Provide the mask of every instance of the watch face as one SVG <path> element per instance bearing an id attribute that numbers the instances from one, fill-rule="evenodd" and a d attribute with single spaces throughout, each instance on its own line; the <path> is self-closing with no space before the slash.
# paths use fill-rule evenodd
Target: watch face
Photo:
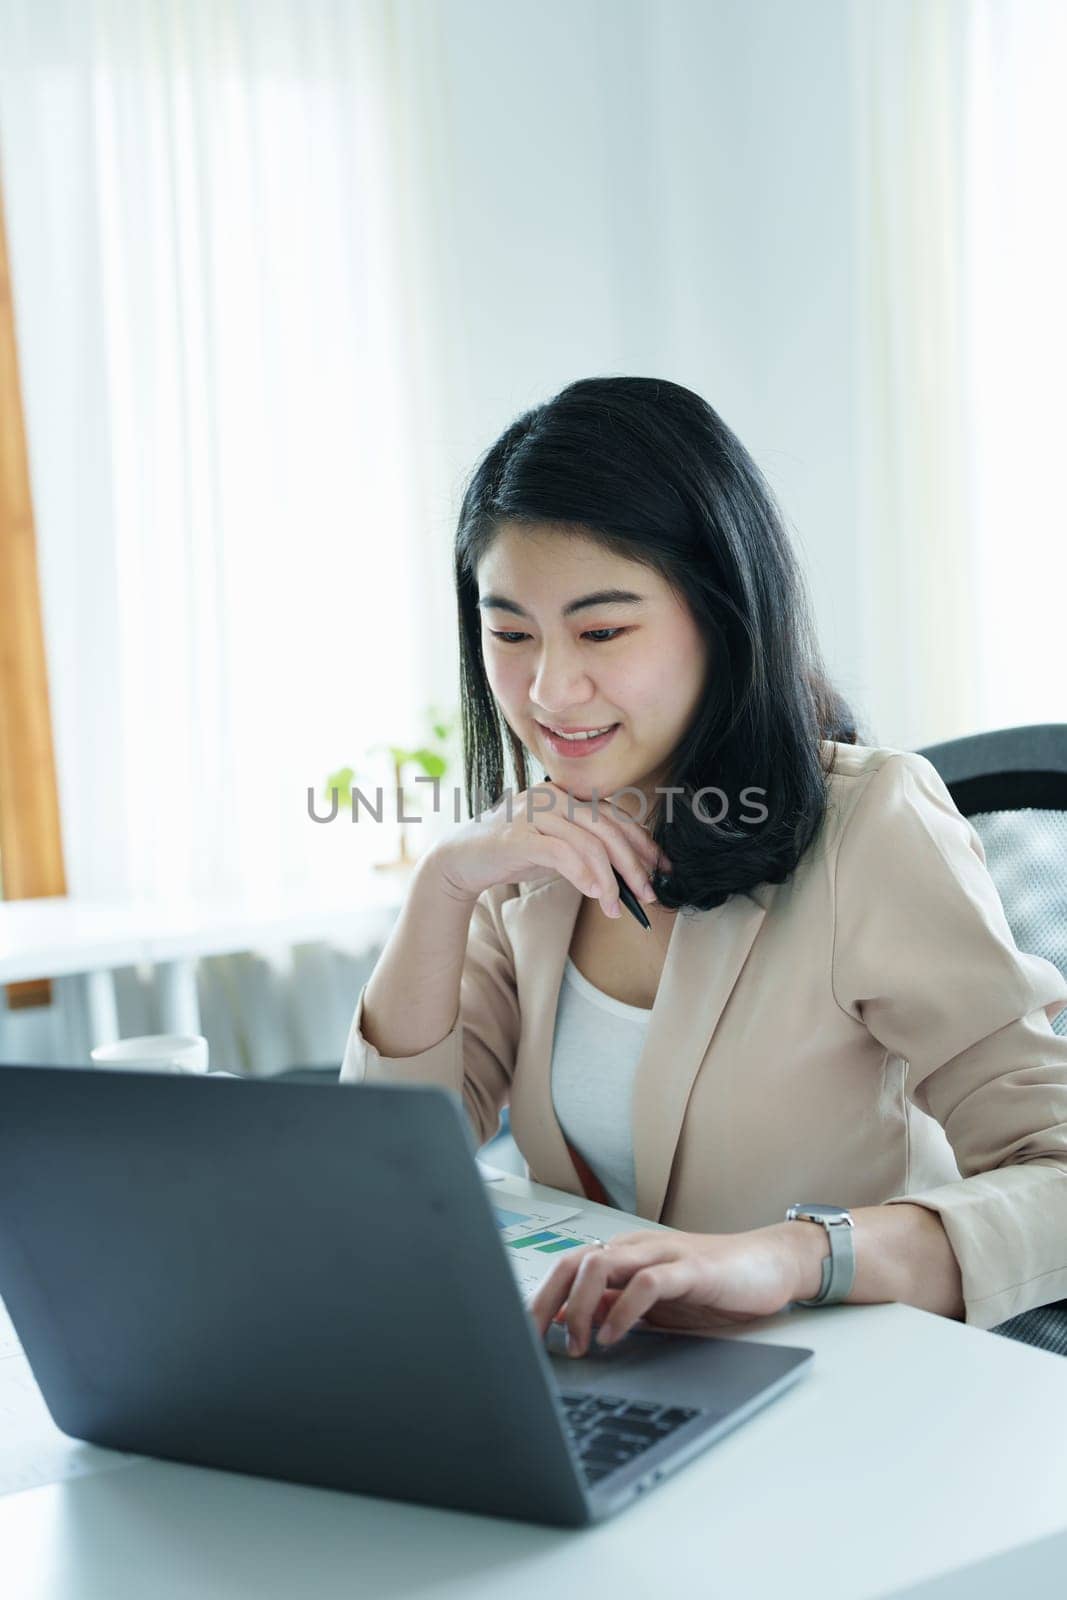
<path id="1" fill-rule="evenodd" d="M 832 1205 L 811 1203 L 813 1204 L 797 1204 L 795 1210 L 798 1218 L 817 1220 L 823 1218 L 830 1220 L 847 1215 L 843 1208 Z"/>

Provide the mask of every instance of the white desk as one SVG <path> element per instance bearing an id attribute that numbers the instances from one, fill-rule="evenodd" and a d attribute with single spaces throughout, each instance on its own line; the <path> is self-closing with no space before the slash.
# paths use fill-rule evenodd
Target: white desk
<path id="1" fill-rule="evenodd" d="M 708 1600 L 864 1600 L 908 1593 L 911 1600 L 979 1600 L 1017 1590 L 1033 1600 L 1062 1595 L 1067 1564 L 1067 1359 L 907 1307 L 892 1305 L 793 1311 L 729 1336 L 810 1346 L 816 1353 L 813 1370 L 789 1391 L 613 1521 L 589 1530 L 567 1531 L 141 1459 L 116 1464 L 110 1453 L 83 1448 L 111 1469 L 0 1498 L 0 1588 L 7 1600 L 330 1600 L 408 1596 L 429 1600 L 583 1600 L 594 1594 L 633 1600 L 692 1595 Z M 604 1237 L 648 1223 L 592 1204 L 582 1216 Z M 493 1191 L 546 1200 L 573 1198 L 510 1176 Z"/>
<path id="2" fill-rule="evenodd" d="M 386 939 L 406 894 L 406 881 L 391 874 L 365 873 L 351 884 L 344 904 L 282 905 L 275 901 L 142 903 L 138 905 L 81 901 L 62 896 L 0 903 L 0 985 L 35 978 L 56 979 L 58 999 L 68 1020 L 69 1047 L 81 1060 L 86 1043 L 77 1037 L 78 1019 L 85 1014 L 90 1048 L 119 1038 L 113 974 L 115 968 L 146 963 L 159 969 L 162 1031 L 192 1035 L 201 1032 L 195 980 L 195 960 L 211 955 L 331 939 L 369 944 Z"/>

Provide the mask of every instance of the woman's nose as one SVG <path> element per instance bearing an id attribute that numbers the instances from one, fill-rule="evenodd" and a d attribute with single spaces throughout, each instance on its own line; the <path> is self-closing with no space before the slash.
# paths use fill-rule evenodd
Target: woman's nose
<path id="1" fill-rule="evenodd" d="M 543 657 L 531 685 L 530 700 L 553 714 L 569 711 L 589 697 L 587 674 L 581 664 L 556 655 L 551 661 Z"/>

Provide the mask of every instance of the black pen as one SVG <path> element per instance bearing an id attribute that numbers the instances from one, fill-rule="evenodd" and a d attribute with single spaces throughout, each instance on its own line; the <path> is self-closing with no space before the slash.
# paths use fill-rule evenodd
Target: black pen
<path id="1" fill-rule="evenodd" d="M 650 930 L 651 925 L 640 903 L 628 885 L 613 865 L 612 869 L 618 885 L 620 901 L 629 910 L 646 930 Z"/>
<path id="2" fill-rule="evenodd" d="M 640 903 L 629 886 L 616 869 L 612 865 L 612 870 L 618 886 L 620 901 L 640 923 L 644 929 L 650 931 L 651 925 Z M 545 778 L 547 782 L 553 782 L 546 772 Z"/>

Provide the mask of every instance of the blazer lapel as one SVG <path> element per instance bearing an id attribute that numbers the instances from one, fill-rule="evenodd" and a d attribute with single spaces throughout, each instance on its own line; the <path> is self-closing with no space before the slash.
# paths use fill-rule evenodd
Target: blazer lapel
<path id="1" fill-rule="evenodd" d="M 656 1221 L 660 1219 L 692 1084 L 701 1066 L 720 1017 L 752 947 L 774 893 L 774 885 L 761 885 L 749 895 L 737 895 L 710 912 L 682 913 L 676 918 L 633 1089 L 633 1141 L 638 1215 Z M 585 1193 L 554 1111 L 551 1093 L 551 1055 L 563 970 L 583 895 L 567 880 L 559 878 L 503 903 L 503 917 L 512 945 L 522 1026 L 511 1096 L 511 1124 L 535 1180 L 577 1194 Z"/>
<path id="2" fill-rule="evenodd" d="M 761 927 L 775 886 L 761 885 L 760 899 L 738 894 L 710 912 L 680 913 L 675 922 L 642 1053 L 634 1078 L 632 1111 L 637 1213 L 644 1218 L 660 1221 L 692 1085 L 703 1063 L 720 1018 Z"/>

